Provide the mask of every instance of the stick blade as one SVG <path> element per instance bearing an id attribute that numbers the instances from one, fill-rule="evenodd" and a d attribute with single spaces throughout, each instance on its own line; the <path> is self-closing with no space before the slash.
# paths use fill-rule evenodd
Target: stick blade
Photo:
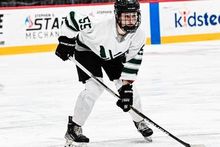
<path id="1" fill-rule="evenodd" d="M 190 145 L 190 147 L 206 147 L 206 146 L 202 144 L 199 144 L 195 145 Z"/>

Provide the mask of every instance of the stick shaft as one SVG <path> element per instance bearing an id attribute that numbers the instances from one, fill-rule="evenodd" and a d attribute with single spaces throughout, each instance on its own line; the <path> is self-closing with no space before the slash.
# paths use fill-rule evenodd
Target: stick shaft
<path id="1" fill-rule="evenodd" d="M 138 110 L 133 107 L 131 109 L 140 116 L 145 119 L 150 123 L 160 130 L 165 133 L 169 136 L 171 137 L 186 147 L 190 147 L 190 144 L 189 144 L 178 138 L 163 128 L 148 117 L 142 113 L 138 111 Z"/>
<path id="2" fill-rule="evenodd" d="M 144 119 L 145 119 L 151 124 L 160 130 L 165 133 L 169 136 L 177 141 L 186 147 L 190 147 L 190 144 L 187 143 L 178 138 L 169 132 L 153 121 L 145 115 L 133 107 L 130 108 L 137 114 Z M 119 98 L 121 97 L 117 94 L 107 86 L 100 80 L 96 77 L 89 71 L 76 60 L 75 59 L 74 57 L 70 57 L 71 62 L 72 61 L 82 70 L 96 82 L 101 85 L 104 89 L 108 91 L 109 93 L 118 98 Z"/>

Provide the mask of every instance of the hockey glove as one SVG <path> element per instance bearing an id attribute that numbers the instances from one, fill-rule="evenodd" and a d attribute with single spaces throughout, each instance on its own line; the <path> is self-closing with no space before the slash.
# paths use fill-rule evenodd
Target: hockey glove
<path id="1" fill-rule="evenodd" d="M 72 56 L 72 58 L 75 50 L 75 46 L 76 42 L 75 44 L 76 39 L 74 38 L 69 38 L 65 36 L 60 36 L 58 39 L 59 43 L 56 49 L 56 50 L 55 54 L 59 57 L 64 61 L 68 60 L 70 56 Z"/>
<path id="2" fill-rule="evenodd" d="M 130 84 L 126 84 L 128 85 L 124 85 L 118 90 L 119 92 L 120 98 L 117 102 L 117 104 L 116 102 L 117 106 L 119 106 L 124 112 L 128 112 L 130 109 L 133 103 L 133 94 L 132 85 Z"/>

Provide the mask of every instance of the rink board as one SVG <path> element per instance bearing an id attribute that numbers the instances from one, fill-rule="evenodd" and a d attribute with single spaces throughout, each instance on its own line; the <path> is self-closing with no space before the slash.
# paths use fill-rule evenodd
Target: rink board
<path id="1" fill-rule="evenodd" d="M 99 5 L 72 5 L 52 6 L 48 6 L 8 8 L 0 8 L 0 55 L 18 54 L 40 52 L 47 52 L 54 51 L 58 42 L 57 39 L 61 34 L 60 29 L 66 15 L 72 10 L 77 12 L 84 13 L 97 18 L 100 20 L 112 17 L 114 15 L 113 4 L 101 4 Z M 220 9 L 217 7 L 220 5 L 220 1 L 216 0 L 208 1 L 209 0 L 201 1 L 168 1 L 163 0 L 162 2 L 141 3 L 142 20 L 141 27 L 146 33 L 146 44 L 161 44 L 185 42 L 205 41 L 214 40 L 220 40 Z"/>

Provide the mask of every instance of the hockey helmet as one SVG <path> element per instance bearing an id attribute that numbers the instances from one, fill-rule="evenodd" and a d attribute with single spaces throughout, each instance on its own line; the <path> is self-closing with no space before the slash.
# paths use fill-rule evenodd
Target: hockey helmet
<path id="1" fill-rule="evenodd" d="M 137 1 L 139 0 L 116 0 L 114 4 L 115 14 L 116 21 L 117 23 L 120 27 L 121 28 L 128 33 L 130 33 L 135 32 L 140 25 L 141 21 L 140 6 L 139 2 Z M 127 24 L 123 25 L 122 23 L 122 20 L 120 18 L 122 13 L 126 13 L 127 12 L 137 12 L 137 20 L 135 24 L 131 26 L 125 25 Z"/>

